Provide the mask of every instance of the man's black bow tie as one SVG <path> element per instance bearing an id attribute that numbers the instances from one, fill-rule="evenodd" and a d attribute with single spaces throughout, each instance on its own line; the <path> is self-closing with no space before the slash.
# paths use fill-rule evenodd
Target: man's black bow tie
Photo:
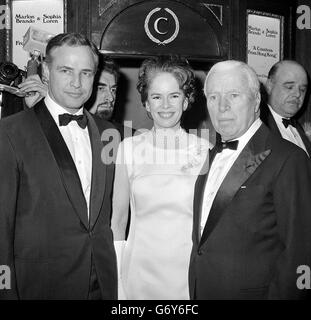
<path id="1" fill-rule="evenodd" d="M 85 129 L 87 125 L 88 120 L 85 114 L 81 115 L 74 115 L 67 113 L 59 115 L 59 124 L 60 126 L 64 126 L 68 125 L 72 120 L 76 121 L 81 128 Z"/>
<path id="2" fill-rule="evenodd" d="M 291 126 L 296 127 L 297 123 L 298 122 L 294 119 L 290 118 L 291 119 L 282 118 L 282 122 L 285 128 L 286 128 L 290 125 L 293 125 Z"/>
<path id="3" fill-rule="evenodd" d="M 224 142 L 220 141 L 217 141 L 215 146 L 217 154 L 223 151 L 225 149 L 237 150 L 238 145 L 239 141 L 238 140 L 235 140 L 231 141 Z"/>

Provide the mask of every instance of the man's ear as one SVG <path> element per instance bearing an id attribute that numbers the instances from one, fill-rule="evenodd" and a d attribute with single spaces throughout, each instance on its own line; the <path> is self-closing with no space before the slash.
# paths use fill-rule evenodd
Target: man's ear
<path id="1" fill-rule="evenodd" d="M 47 63 L 46 62 L 42 62 L 42 76 L 41 76 L 43 83 L 44 83 L 48 84 L 45 82 L 48 82 L 49 76 L 49 68 Z"/>
<path id="2" fill-rule="evenodd" d="M 273 84 L 272 79 L 270 79 L 268 78 L 266 82 L 265 87 L 267 94 L 270 95 L 272 90 Z"/>
<path id="3" fill-rule="evenodd" d="M 260 105 L 261 99 L 261 94 L 258 92 L 256 95 L 255 99 L 256 103 L 255 110 L 256 113 L 259 112 Z"/>

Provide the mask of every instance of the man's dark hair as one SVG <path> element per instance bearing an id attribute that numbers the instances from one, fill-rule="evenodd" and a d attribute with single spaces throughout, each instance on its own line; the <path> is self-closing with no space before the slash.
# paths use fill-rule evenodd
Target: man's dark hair
<path id="1" fill-rule="evenodd" d="M 51 55 L 51 51 L 56 48 L 65 45 L 72 47 L 82 46 L 86 46 L 90 48 L 95 58 L 95 66 L 97 70 L 98 62 L 98 50 L 94 43 L 93 43 L 89 40 L 83 35 L 78 33 L 63 33 L 57 35 L 50 39 L 47 45 L 46 50 L 46 55 L 45 62 L 50 63 L 52 59 Z"/>
<path id="2" fill-rule="evenodd" d="M 105 71 L 111 74 L 115 77 L 116 83 L 118 82 L 120 75 L 119 67 L 114 60 L 110 59 L 106 59 L 104 58 L 102 63 L 100 63 L 98 72 L 100 73 L 103 71 Z"/>

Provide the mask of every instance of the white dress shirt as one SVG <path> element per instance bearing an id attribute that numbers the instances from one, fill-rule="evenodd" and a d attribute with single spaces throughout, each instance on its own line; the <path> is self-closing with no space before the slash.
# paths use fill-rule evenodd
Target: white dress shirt
<path id="1" fill-rule="evenodd" d="M 207 180 L 205 187 L 203 199 L 201 218 L 200 229 L 202 234 L 211 208 L 216 195 L 219 189 L 227 174 L 238 157 L 248 142 L 262 124 L 261 120 L 258 117 L 251 126 L 242 136 L 237 139 L 233 139 L 239 141 L 238 145 L 237 150 L 225 149 L 220 153 L 217 153 L 211 165 Z"/>
<path id="2" fill-rule="evenodd" d="M 58 127 L 63 138 L 69 150 L 76 167 L 80 180 L 82 188 L 87 205 L 88 217 L 89 215 L 90 196 L 91 186 L 92 164 L 92 153 L 90 140 L 89 136 L 88 127 L 84 129 L 81 128 L 76 121 L 71 121 L 68 125 L 64 126 L 59 126 L 59 120 L 58 116 L 68 112 L 54 101 L 51 98 L 48 93 L 44 101 L 49 111 Z M 83 115 L 83 108 L 80 108 L 74 115 Z"/>
<path id="3" fill-rule="evenodd" d="M 274 111 L 270 105 L 268 105 L 268 106 L 275 121 L 280 132 L 282 137 L 287 140 L 295 144 L 299 147 L 303 149 L 307 154 L 309 157 L 309 155 L 303 142 L 296 128 L 291 125 L 289 125 L 286 129 L 282 121 L 283 117 Z"/>

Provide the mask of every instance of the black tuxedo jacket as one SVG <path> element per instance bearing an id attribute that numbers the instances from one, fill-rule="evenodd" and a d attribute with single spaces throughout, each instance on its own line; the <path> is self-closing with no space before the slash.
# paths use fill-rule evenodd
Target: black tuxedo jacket
<path id="1" fill-rule="evenodd" d="M 92 259 L 95 265 L 103 299 L 117 299 L 117 285 L 116 258 L 114 250 L 112 232 L 110 228 L 111 194 L 114 169 L 113 165 L 105 165 L 101 160 L 103 145 L 100 139 L 100 131 L 113 126 L 106 121 L 99 130 L 91 115 L 86 111 L 92 151 L 92 178 L 90 202 L 90 219 L 88 219 L 87 208 L 80 181 L 74 162 L 58 128 L 42 100 L 33 108 L 1 120 L 0 129 L 0 264 L 9 266 L 11 270 L 11 290 L 0 290 L 0 299 L 86 299 L 88 295 Z"/>
<path id="2" fill-rule="evenodd" d="M 266 126 L 262 125 L 247 144 L 229 171 L 216 195 L 201 238 L 200 231 L 200 223 L 203 195 L 208 173 L 198 177 L 195 187 L 194 206 L 193 243 L 189 274 L 191 299 L 294 299 L 304 298 L 305 291 L 296 288 L 297 270 L 298 265 L 311 265 L 311 163 L 305 152 L 293 144 L 272 134 Z M 211 151 L 211 157 L 215 156 L 215 150 Z"/>
<path id="3" fill-rule="evenodd" d="M 262 105 L 261 103 L 260 113 L 260 117 L 263 123 L 274 133 L 278 135 L 278 136 L 282 138 L 282 136 L 280 132 L 273 116 L 267 104 L 263 103 Z M 310 157 L 311 157 L 311 143 L 307 136 L 306 135 L 301 125 L 297 122 L 297 124 L 296 128 L 303 142 Z"/>

